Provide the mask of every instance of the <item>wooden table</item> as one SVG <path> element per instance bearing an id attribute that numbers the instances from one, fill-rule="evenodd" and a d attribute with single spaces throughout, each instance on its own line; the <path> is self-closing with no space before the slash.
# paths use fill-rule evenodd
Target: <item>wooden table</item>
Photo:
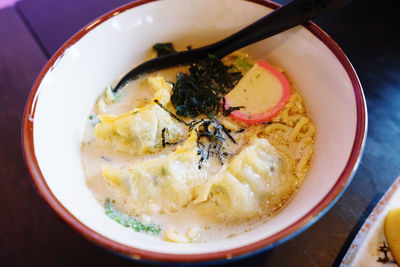
<path id="1" fill-rule="evenodd" d="M 21 150 L 20 126 L 25 102 L 33 82 L 47 60 L 69 37 L 83 26 L 103 13 L 129 1 L 127 0 L 23 0 L 14 5 L 0 10 L 0 163 L 0 266 L 145 266 L 145 264 L 127 260 L 102 249 L 80 236 L 53 213 L 35 191 L 25 167 Z M 367 0 L 354 0 L 350 5 L 314 21 L 338 42 L 350 59 L 358 73 L 365 90 L 369 114 L 369 129 L 365 152 L 358 170 L 351 184 L 338 202 L 324 217 L 298 236 L 268 252 L 228 264 L 235 266 L 329 266 L 338 264 L 361 225 L 378 200 L 400 172 L 400 21 L 398 13 L 398 0 L 375 1 Z"/>

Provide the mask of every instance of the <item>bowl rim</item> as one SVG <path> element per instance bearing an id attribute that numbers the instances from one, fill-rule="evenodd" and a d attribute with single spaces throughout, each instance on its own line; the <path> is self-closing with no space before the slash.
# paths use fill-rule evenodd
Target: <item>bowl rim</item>
<path id="1" fill-rule="evenodd" d="M 108 249 L 132 258 L 153 261 L 182 262 L 197 262 L 238 258 L 269 249 L 282 243 L 299 234 L 309 227 L 327 212 L 334 204 L 342 194 L 351 181 L 359 164 L 365 145 L 367 129 L 367 110 L 365 98 L 360 81 L 352 65 L 346 55 L 331 37 L 315 24 L 310 21 L 302 25 L 324 44 L 325 44 L 341 64 L 349 77 L 354 91 L 357 115 L 356 133 L 351 153 L 344 169 L 334 185 L 324 198 L 306 214 L 288 227 L 273 235 L 256 242 L 235 248 L 211 253 L 181 254 L 162 253 L 128 246 L 110 239 L 94 231 L 81 222 L 64 207 L 53 194 L 47 184 L 41 171 L 35 154 L 33 134 L 34 117 L 38 95 L 38 89 L 45 75 L 54 68 L 66 50 L 77 42 L 97 26 L 118 14 L 141 5 L 160 0 L 139 0 L 116 8 L 89 23 L 63 44 L 42 69 L 31 90 L 26 103 L 23 118 L 21 132 L 24 159 L 36 190 L 52 209 L 60 217 L 75 230 L 91 241 Z M 266 0 L 244 0 L 252 2 L 274 9 L 279 8 L 279 4 Z"/>

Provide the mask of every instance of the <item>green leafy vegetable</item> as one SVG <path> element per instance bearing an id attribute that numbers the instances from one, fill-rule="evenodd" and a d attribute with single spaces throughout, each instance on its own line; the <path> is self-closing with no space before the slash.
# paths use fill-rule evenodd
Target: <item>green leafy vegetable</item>
<path id="1" fill-rule="evenodd" d="M 237 58 L 235 61 L 235 62 L 239 67 L 239 69 L 242 69 L 248 71 L 246 70 L 252 69 L 250 68 L 254 65 L 251 64 L 243 58 Z"/>
<path id="2" fill-rule="evenodd" d="M 178 73 L 177 78 L 172 90 L 171 101 L 175 107 L 178 115 L 188 117 L 195 117 L 201 114 L 211 117 L 215 116 L 217 114 L 221 101 L 221 97 L 229 92 L 235 86 L 242 76 L 241 72 L 236 72 L 232 71 L 232 67 L 224 65 L 216 56 L 210 55 L 208 59 L 203 61 L 197 62 L 190 65 L 189 70 L 190 74 Z"/>
<path id="3" fill-rule="evenodd" d="M 92 114 L 90 116 L 89 114 L 89 119 L 91 124 L 93 125 L 91 126 L 95 126 L 96 124 L 101 122 L 97 117 L 96 115 Z"/>
<path id="4" fill-rule="evenodd" d="M 166 55 L 177 52 L 173 46 L 173 44 L 169 42 L 165 43 L 157 43 L 153 45 L 153 48 L 157 53 L 158 58 L 160 56 Z"/>
<path id="5" fill-rule="evenodd" d="M 105 90 L 104 97 L 104 102 L 107 104 L 114 103 L 118 102 L 121 97 L 121 94 L 119 94 L 113 90 L 112 86 L 108 86 Z"/>
<path id="6" fill-rule="evenodd" d="M 129 217 L 116 209 L 115 208 L 112 203 L 108 198 L 105 203 L 105 214 L 112 219 L 122 225 L 133 229 L 138 232 L 143 231 L 145 232 L 149 232 L 154 234 L 158 234 L 161 230 L 160 226 L 156 224 L 151 223 L 149 224 L 145 224 L 138 220 L 139 219 Z"/>

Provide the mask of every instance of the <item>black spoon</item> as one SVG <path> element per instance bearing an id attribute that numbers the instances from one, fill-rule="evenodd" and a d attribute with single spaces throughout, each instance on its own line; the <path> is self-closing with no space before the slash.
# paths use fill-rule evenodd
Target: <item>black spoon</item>
<path id="1" fill-rule="evenodd" d="M 350 0 L 292 0 L 292 1 L 270 13 L 257 21 L 234 34 L 216 43 L 195 49 L 179 52 L 158 57 L 145 62 L 139 65 L 127 73 L 118 83 L 112 91 L 116 92 L 129 81 L 138 77 L 140 74 L 170 67 L 188 64 L 208 58 L 209 53 L 220 59 L 233 52 L 246 46 L 267 38 L 308 21 L 324 13 L 329 10 L 349 1 Z"/>

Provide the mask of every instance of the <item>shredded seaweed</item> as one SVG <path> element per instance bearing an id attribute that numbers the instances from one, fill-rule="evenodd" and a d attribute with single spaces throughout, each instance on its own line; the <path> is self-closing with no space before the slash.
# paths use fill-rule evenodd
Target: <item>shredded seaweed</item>
<path id="1" fill-rule="evenodd" d="M 179 122 L 180 122 L 188 126 L 190 125 L 184 121 L 176 115 L 175 114 L 171 112 L 167 109 L 156 99 L 154 99 L 154 102 L 165 111 L 172 117 Z"/>
<path id="2" fill-rule="evenodd" d="M 116 209 L 112 203 L 110 199 L 107 199 L 105 203 L 105 214 L 112 219 L 122 225 L 133 229 L 138 232 L 144 231 L 144 232 L 148 233 L 159 234 L 161 230 L 160 226 L 156 224 L 152 223 L 148 224 L 145 224 L 139 220 L 138 219 L 129 217 Z"/>
<path id="3" fill-rule="evenodd" d="M 232 66 L 226 66 L 215 55 L 209 55 L 208 59 L 191 64 L 189 68 L 189 74 L 179 73 L 177 75 L 176 82 L 173 86 L 171 100 L 177 111 L 177 115 L 187 117 L 196 117 L 199 115 L 204 114 L 210 118 L 215 116 L 218 112 L 220 105 L 222 96 L 228 93 L 235 86 L 242 76 L 241 72 L 236 72 L 232 71 Z"/>
<path id="4" fill-rule="evenodd" d="M 164 149 L 166 145 L 175 145 L 178 143 L 176 142 L 170 142 L 166 141 L 165 135 L 166 133 L 169 134 L 168 130 L 167 128 L 163 128 L 161 133 L 162 141 L 162 146 Z"/>
<path id="5" fill-rule="evenodd" d="M 230 107 L 227 109 L 225 107 L 226 101 L 224 97 L 222 99 L 222 115 L 226 117 L 230 115 L 233 111 L 243 109 L 241 108 L 245 108 L 244 106 L 240 106 Z"/>
<path id="6" fill-rule="evenodd" d="M 221 165 L 225 164 L 224 163 L 223 158 L 228 156 L 229 154 L 223 150 L 223 145 L 228 138 L 231 142 L 236 143 L 236 142 L 230 133 L 230 130 L 228 129 L 216 119 L 201 119 L 200 121 L 196 121 L 197 127 L 193 128 L 197 135 L 197 140 L 198 152 L 197 152 L 200 157 L 198 168 L 201 169 L 202 165 L 204 161 L 209 159 L 210 156 L 216 156 Z M 206 142 L 202 142 L 205 138 Z"/>
<path id="7" fill-rule="evenodd" d="M 236 143 L 235 139 L 231 136 L 231 130 L 226 128 L 224 125 L 215 118 L 202 119 L 198 120 L 193 120 L 189 122 L 185 122 L 175 114 L 170 111 L 163 106 L 158 100 L 154 100 L 154 102 L 176 120 L 182 123 L 188 127 L 189 132 L 194 130 L 197 135 L 196 143 L 198 148 L 197 154 L 200 156 L 198 168 L 201 169 L 203 162 L 207 160 L 212 156 L 217 157 L 221 165 L 225 164 L 224 163 L 223 159 L 230 154 L 223 150 L 223 146 L 226 140 L 230 140 L 232 143 Z M 166 144 L 177 144 L 175 143 L 167 143 L 165 140 L 165 134 L 168 130 L 164 128 L 161 133 L 162 137 L 162 143 L 164 148 Z M 244 131 L 243 128 L 239 133 Z"/>
<path id="8" fill-rule="evenodd" d="M 157 52 L 157 57 L 162 56 L 170 54 L 175 53 L 177 52 L 174 47 L 172 43 L 170 42 L 166 42 L 168 43 L 158 43 L 154 44 L 152 48 Z"/>

